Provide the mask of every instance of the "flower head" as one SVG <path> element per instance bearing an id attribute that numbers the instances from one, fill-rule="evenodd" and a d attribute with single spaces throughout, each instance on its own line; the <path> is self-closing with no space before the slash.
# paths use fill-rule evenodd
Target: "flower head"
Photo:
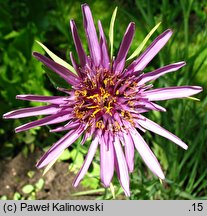
<path id="1" fill-rule="evenodd" d="M 72 86 L 72 90 L 60 88 L 58 90 L 65 92 L 66 96 L 17 95 L 17 99 L 49 103 L 49 105 L 16 110 L 5 114 L 3 118 L 19 118 L 40 115 L 47 115 L 46 117 L 23 125 L 15 129 L 16 133 L 23 131 L 39 126 L 55 124 L 62 122 L 66 122 L 66 124 L 51 130 L 51 132 L 68 131 L 65 135 L 50 148 L 40 159 L 37 164 L 37 168 L 41 168 L 55 161 L 62 153 L 67 148 L 79 137 L 83 134 L 82 143 L 92 136 L 92 141 L 83 165 L 74 181 L 74 186 L 77 186 L 87 171 L 98 148 L 100 149 L 100 154 L 101 180 L 105 187 L 108 187 L 112 179 L 115 170 L 126 195 L 130 196 L 129 181 L 129 173 L 134 171 L 134 150 L 136 149 L 146 164 L 153 173 L 161 179 L 165 178 L 159 163 L 153 153 L 140 134 L 139 131 L 149 130 L 166 138 L 172 141 L 183 148 L 187 150 L 187 145 L 177 137 L 143 115 L 144 113 L 152 110 L 161 111 L 165 111 L 165 109 L 153 101 L 187 97 L 199 93 L 203 88 L 196 86 L 184 86 L 152 89 L 152 85 L 147 83 L 154 80 L 167 73 L 176 71 L 185 65 L 185 62 L 171 64 L 147 73 L 143 73 L 143 70 L 168 41 L 172 34 L 172 30 L 167 30 L 157 37 L 143 53 L 127 67 L 125 68 L 126 57 L 135 33 L 135 23 L 130 23 L 127 28 L 120 46 L 117 56 L 111 59 L 108 53 L 108 46 L 100 20 L 98 23 L 99 37 L 98 38 L 90 9 L 86 3 L 82 7 L 84 26 L 87 38 L 90 54 L 89 56 L 85 53 L 76 28 L 75 22 L 71 20 L 70 25 L 75 46 L 79 59 L 79 63 L 76 62 L 71 52 L 70 55 L 71 60 L 75 73 L 64 66 L 36 52 L 32 54 L 47 67 L 51 69 L 59 75 Z"/>

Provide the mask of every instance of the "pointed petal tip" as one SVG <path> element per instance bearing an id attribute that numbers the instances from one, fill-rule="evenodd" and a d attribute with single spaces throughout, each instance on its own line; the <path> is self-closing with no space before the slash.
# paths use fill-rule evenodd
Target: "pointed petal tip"
<path id="1" fill-rule="evenodd" d="M 73 29 L 75 25 L 75 22 L 72 18 L 69 23 L 70 23 L 71 30 L 72 29 Z"/>
<path id="2" fill-rule="evenodd" d="M 32 54 L 35 58 L 39 53 L 35 51 L 33 51 Z"/>
<path id="3" fill-rule="evenodd" d="M 99 43 L 95 26 L 92 14 L 90 8 L 87 4 L 83 4 L 82 6 L 82 10 L 84 26 L 85 32 L 87 37 L 88 45 L 90 53 L 90 56 L 92 60 L 94 63 L 94 65 L 98 67 L 100 65 L 101 55 Z"/>
<path id="4" fill-rule="evenodd" d="M 165 178 L 165 176 L 162 170 L 162 169 L 157 170 L 159 169 L 157 169 L 155 173 L 153 170 L 154 175 L 156 175 L 159 179 L 164 180 Z"/>
<path id="5" fill-rule="evenodd" d="M 39 161 L 38 161 L 35 166 L 37 169 L 38 169 L 42 168 L 39 163 Z"/>
<path id="6" fill-rule="evenodd" d="M 182 62 L 178 62 L 183 65 L 183 66 L 187 64 L 186 63 L 185 61 L 180 61 Z"/>
<path id="7" fill-rule="evenodd" d="M 82 12 L 85 13 L 85 12 L 88 8 L 90 11 L 90 8 L 88 4 L 86 3 L 85 3 L 81 5 Z"/>
<path id="8" fill-rule="evenodd" d="M 127 197 L 130 197 L 130 190 L 129 189 L 125 190 L 127 189 L 124 189 L 124 192 Z"/>
<path id="9" fill-rule="evenodd" d="M 162 174 L 158 176 L 161 180 L 164 180 L 165 178 L 165 176 L 163 172 Z"/>
<path id="10" fill-rule="evenodd" d="M 45 166 L 47 165 L 44 165 L 39 159 L 35 166 L 37 169 L 40 169 L 44 167 Z"/>
<path id="11" fill-rule="evenodd" d="M 164 32 L 169 33 L 172 35 L 173 34 L 173 30 L 172 29 L 168 29 Z"/>
<path id="12" fill-rule="evenodd" d="M 8 112 L 4 114 L 3 115 L 3 119 L 14 119 L 18 118 L 13 115 L 14 111 L 9 111 L 11 112 Z"/>
<path id="13" fill-rule="evenodd" d="M 17 133 L 22 132 L 18 129 L 20 128 L 18 127 L 14 129 L 15 133 Z"/>
<path id="14" fill-rule="evenodd" d="M 186 86 L 193 89 L 192 90 L 195 92 L 192 94 L 191 95 L 197 94 L 203 91 L 203 88 L 200 86 Z"/>
<path id="15" fill-rule="evenodd" d="M 110 178 L 103 178 L 105 177 L 101 176 L 101 181 L 104 187 L 110 187 L 110 183 L 111 183 L 113 176 L 114 175 L 110 176 Z M 106 175 L 107 175 L 107 174 L 106 173 Z"/>
<path id="16" fill-rule="evenodd" d="M 3 116 L 3 119 L 8 119 L 9 117 L 8 118 L 9 113 L 10 112 L 3 114 L 2 118 Z"/>
<path id="17" fill-rule="evenodd" d="M 135 28 L 135 22 L 131 22 L 130 21 L 129 26 L 133 26 L 131 27 Z"/>
<path id="18" fill-rule="evenodd" d="M 110 182 L 107 182 L 102 179 L 101 182 L 103 185 L 103 187 L 107 188 L 110 187 L 111 180 Z"/>
<path id="19" fill-rule="evenodd" d="M 78 183 L 74 180 L 72 184 L 73 187 L 75 188 L 80 184 Z"/>
<path id="20" fill-rule="evenodd" d="M 81 3 L 81 7 L 88 6 L 88 4 L 87 3 L 83 3 L 82 5 Z"/>
<path id="21" fill-rule="evenodd" d="M 70 20 L 69 22 L 71 29 L 73 25 L 73 20 Z"/>
<path id="22" fill-rule="evenodd" d="M 186 65 L 186 62 L 184 61 L 179 61 L 181 62 L 177 62 L 170 65 L 176 65 L 177 66 L 178 64 L 179 68 L 180 68 Z"/>
<path id="23" fill-rule="evenodd" d="M 195 86 L 194 85 L 195 89 L 196 87 L 199 92 L 203 91 L 203 88 L 200 86 Z"/>
<path id="24" fill-rule="evenodd" d="M 162 34 L 158 36 L 158 39 L 161 35 L 165 37 L 166 37 L 167 42 L 168 41 L 172 35 L 173 34 L 173 30 L 172 29 L 169 29 L 165 30 Z M 168 35 L 168 36 L 167 37 L 167 35 Z"/>

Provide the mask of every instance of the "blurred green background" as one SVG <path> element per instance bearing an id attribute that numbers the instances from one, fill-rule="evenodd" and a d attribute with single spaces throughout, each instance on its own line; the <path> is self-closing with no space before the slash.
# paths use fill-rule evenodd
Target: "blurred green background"
<path id="1" fill-rule="evenodd" d="M 118 12 L 115 24 L 115 34 L 114 39 L 115 53 L 117 53 L 122 37 L 129 22 L 132 21 L 136 23 L 136 33 L 130 53 L 134 51 L 147 34 L 161 20 L 161 25 L 148 43 L 160 33 L 169 27 L 175 32 L 169 42 L 147 67 L 146 72 L 167 64 L 184 60 L 188 63 L 183 69 L 163 77 L 154 83 L 155 87 L 183 85 L 201 85 L 205 90 L 197 96 L 201 102 L 188 99 L 173 100 L 159 103 L 168 109 L 166 113 L 152 112 L 147 116 L 181 138 L 190 146 L 186 152 L 165 139 L 147 132 L 144 137 L 157 156 L 166 174 L 166 181 L 161 184 L 144 165 L 137 154 L 135 158 L 135 170 L 131 177 L 131 199 L 207 199 L 207 171 L 206 167 L 207 149 L 207 99 L 206 95 L 207 79 L 207 0 L 157 0 L 153 1 L 147 0 L 124 0 L 118 1 L 107 0 L 101 1 L 95 0 L 91 1 L 51 0 L 0 0 L 0 116 L 9 111 L 22 107 L 37 106 L 36 102 L 17 101 L 14 96 L 21 94 L 59 95 L 42 68 L 41 64 L 32 57 L 32 51 L 44 52 L 34 40 L 39 40 L 60 57 L 69 61 L 69 51 L 75 51 L 69 27 L 69 20 L 74 19 L 78 27 L 79 33 L 86 49 L 87 45 L 82 23 L 81 4 L 87 2 L 91 8 L 96 24 L 99 18 L 104 26 L 105 34 L 108 35 L 109 26 L 112 13 L 115 7 L 118 6 Z M 36 180 L 32 180 L 37 172 L 34 166 L 38 156 L 63 135 L 61 134 L 50 134 L 47 127 L 36 128 L 26 132 L 15 134 L 13 129 L 31 119 L 5 120 L 0 120 L 0 157 L 1 161 L 0 171 L 1 175 L 0 194 L 0 199 L 48 199 L 45 178 L 37 175 Z M 99 158 L 98 153 L 88 173 L 82 183 L 82 188 L 75 192 L 77 197 L 83 194 L 86 198 L 97 199 L 112 199 L 111 190 L 104 190 L 99 181 Z M 86 147 L 79 147 L 79 139 L 68 152 L 68 149 L 58 162 L 60 167 L 69 165 L 70 172 L 77 172 L 83 161 L 84 155 L 87 151 Z M 25 170 L 26 174 L 20 177 L 16 174 L 12 174 L 14 163 L 11 163 L 20 155 L 25 159 L 21 166 L 30 161 L 31 155 L 37 155 L 31 165 Z M 117 199 L 125 199 L 115 176 L 113 182 Z M 46 193 L 45 197 L 36 195 L 42 191 Z M 61 195 L 57 193 L 53 198 L 62 199 Z M 64 184 L 72 184 L 64 179 Z M 8 181 L 11 181 L 11 185 L 4 184 Z M 69 192 L 65 190 L 66 199 Z"/>

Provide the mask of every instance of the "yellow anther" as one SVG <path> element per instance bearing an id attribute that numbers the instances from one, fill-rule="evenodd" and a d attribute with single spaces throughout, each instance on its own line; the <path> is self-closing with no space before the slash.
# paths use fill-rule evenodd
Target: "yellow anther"
<path id="1" fill-rule="evenodd" d="M 104 90 L 101 86 L 100 88 L 101 92 L 101 95 L 104 95 L 106 91 L 105 92 L 105 88 Z"/>
<path id="2" fill-rule="evenodd" d="M 116 120 L 114 124 L 114 129 L 115 131 L 119 131 L 121 128 L 118 122 Z"/>
<path id="3" fill-rule="evenodd" d="M 119 90 L 116 90 L 116 95 L 118 95 L 120 93 Z"/>
<path id="4" fill-rule="evenodd" d="M 111 115 L 112 117 L 112 114 L 110 110 L 113 108 L 111 107 L 105 107 L 107 106 L 103 107 L 106 109 L 105 113 L 107 113 Z"/>
<path id="5" fill-rule="evenodd" d="M 107 85 L 108 81 L 108 79 L 104 79 L 104 82 L 103 80 L 105 87 Z"/>
<path id="6" fill-rule="evenodd" d="M 101 97 L 98 95 L 100 94 L 95 94 L 91 96 L 86 97 L 88 98 L 86 99 L 92 99 Z"/>
<path id="7" fill-rule="evenodd" d="M 100 106 L 97 105 L 95 106 L 89 106 L 86 108 L 91 109 L 98 108 Z"/>
<path id="8" fill-rule="evenodd" d="M 96 123 L 96 128 L 104 129 L 105 127 L 105 125 L 104 125 L 102 120 L 101 120 L 97 122 Z"/>
<path id="9" fill-rule="evenodd" d="M 91 115 L 93 117 L 102 109 L 98 108 L 100 109 L 95 110 Z"/>
<path id="10" fill-rule="evenodd" d="M 134 107 L 134 102 L 133 101 L 129 101 L 126 103 L 130 106 Z"/>
<path id="11" fill-rule="evenodd" d="M 77 110 L 75 113 L 76 117 L 80 119 L 84 117 L 85 113 L 86 112 L 82 112 Z"/>
<path id="12" fill-rule="evenodd" d="M 76 90 L 75 92 L 75 96 L 80 96 L 78 95 L 86 96 L 87 94 L 87 90 Z"/>
<path id="13" fill-rule="evenodd" d="M 105 93 L 103 96 L 103 99 L 105 99 L 111 96 L 109 93 Z"/>

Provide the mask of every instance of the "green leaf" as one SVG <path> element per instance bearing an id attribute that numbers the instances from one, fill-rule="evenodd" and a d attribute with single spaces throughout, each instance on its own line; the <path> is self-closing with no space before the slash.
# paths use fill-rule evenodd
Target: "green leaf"
<path id="1" fill-rule="evenodd" d="M 0 197 L 0 200 L 7 200 L 7 196 L 5 195 L 4 195 Z"/>
<path id="2" fill-rule="evenodd" d="M 40 191 L 44 186 L 44 182 L 45 183 L 43 178 L 38 179 L 40 180 L 35 184 L 36 191 Z"/>
<path id="3" fill-rule="evenodd" d="M 75 193 L 71 194 L 71 196 L 82 196 L 89 195 L 93 195 L 101 193 L 104 193 L 105 192 L 105 188 L 99 188 L 101 189 L 96 189 L 84 191 L 82 191 Z"/>
<path id="4" fill-rule="evenodd" d="M 70 153 L 68 149 L 65 149 L 64 151 L 59 158 L 59 160 L 64 161 L 70 159 Z"/>
<path id="5" fill-rule="evenodd" d="M 110 188 L 112 195 L 112 196 L 114 200 L 116 198 L 114 185 L 111 183 L 110 184 Z"/>
<path id="6" fill-rule="evenodd" d="M 40 42 L 38 41 L 36 41 L 44 50 L 54 61 L 68 69 L 75 74 L 77 74 L 75 70 L 72 66 L 62 59 L 49 50 L 47 47 Z"/>
<path id="7" fill-rule="evenodd" d="M 20 32 L 14 31 L 15 30 L 12 31 L 8 34 L 4 36 L 4 39 L 7 40 L 14 38 L 18 36 L 19 36 Z"/>
<path id="8" fill-rule="evenodd" d="M 27 176 L 30 178 L 32 178 L 34 175 L 35 173 L 36 172 L 31 170 L 27 172 Z"/>
<path id="9" fill-rule="evenodd" d="M 29 194 L 30 193 L 34 190 L 34 186 L 30 184 L 26 185 L 22 188 L 22 190 L 25 194 Z"/>
<path id="10" fill-rule="evenodd" d="M 13 196 L 13 200 L 20 200 L 22 196 L 21 195 L 20 193 L 16 192 L 15 192 Z"/>
<path id="11" fill-rule="evenodd" d="M 113 48 L 114 34 L 114 25 L 117 12 L 118 7 L 117 6 L 113 12 L 111 19 L 109 31 L 109 39 L 111 51 L 110 54 L 112 60 L 113 54 Z"/>
<path id="12" fill-rule="evenodd" d="M 30 193 L 32 194 L 26 199 L 31 200 L 36 200 L 36 193 L 34 192 Z"/>
<path id="13" fill-rule="evenodd" d="M 200 101 L 200 99 L 193 97 L 187 97 L 187 99 L 190 99 L 196 101 Z"/>
<path id="14" fill-rule="evenodd" d="M 142 42 L 138 47 L 127 60 L 127 61 L 132 59 L 138 55 L 139 55 L 142 50 L 147 42 L 155 31 L 156 31 L 159 26 L 160 26 L 161 22 L 159 22 L 148 34 Z"/>

